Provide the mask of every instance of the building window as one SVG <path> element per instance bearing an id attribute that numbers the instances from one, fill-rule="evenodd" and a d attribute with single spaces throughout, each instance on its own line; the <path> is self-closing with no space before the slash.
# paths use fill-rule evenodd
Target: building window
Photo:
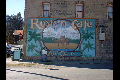
<path id="1" fill-rule="evenodd" d="M 43 17 L 50 17 L 50 3 L 43 3 Z"/>
<path id="2" fill-rule="evenodd" d="M 112 19 L 113 17 L 113 8 L 112 4 L 108 4 L 107 11 L 107 17 L 108 19 Z"/>
<path id="3" fill-rule="evenodd" d="M 76 4 L 76 18 L 83 18 L 83 4 Z"/>
<path id="4" fill-rule="evenodd" d="M 100 27 L 100 33 L 105 33 L 105 27 Z"/>
<path id="5" fill-rule="evenodd" d="M 99 40 L 105 40 L 105 33 L 106 31 L 105 26 L 101 25 L 100 24 L 100 29 L 99 36 Z"/>

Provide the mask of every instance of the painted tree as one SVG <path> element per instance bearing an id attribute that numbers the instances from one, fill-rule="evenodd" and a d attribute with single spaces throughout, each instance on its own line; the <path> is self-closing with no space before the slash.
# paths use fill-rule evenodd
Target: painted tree
<path id="1" fill-rule="evenodd" d="M 32 30 L 30 31 L 29 29 L 28 33 L 29 37 L 28 40 L 29 42 L 33 40 L 34 40 L 36 44 L 38 42 L 40 46 L 42 45 L 41 41 L 42 39 L 42 35 L 41 34 L 36 32 L 36 30 Z M 40 54 L 41 56 L 40 52 L 41 54 L 41 49 L 37 50 L 35 49 L 39 46 L 37 46 L 36 45 L 32 43 L 28 45 L 28 51 L 32 51 L 33 50 L 39 54 L 37 54 L 35 55 L 39 55 Z"/>
<path id="2" fill-rule="evenodd" d="M 28 50 L 28 51 L 32 52 L 33 51 L 37 51 L 35 52 L 39 53 L 41 52 L 35 49 L 37 46 L 35 46 L 32 42 L 30 45 L 29 43 Z M 35 54 L 36 56 L 40 54 Z"/>
<path id="3" fill-rule="evenodd" d="M 84 55 L 85 54 L 85 50 L 88 49 L 88 51 L 96 48 L 92 47 L 94 46 L 93 43 L 90 43 L 90 40 L 94 39 L 93 35 L 96 33 L 92 32 L 89 32 L 88 30 L 86 31 L 82 31 L 81 34 L 81 38 L 79 47 L 81 51 L 81 55 Z M 83 48 L 81 48 L 82 46 L 83 44 Z"/>

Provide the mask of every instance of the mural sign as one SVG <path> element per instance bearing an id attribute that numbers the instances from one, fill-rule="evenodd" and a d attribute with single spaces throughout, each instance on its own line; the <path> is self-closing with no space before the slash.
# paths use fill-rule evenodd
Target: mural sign
<path id="1" fill-rule="evenodd" d="M 64 56 L 73 56 L 90 57 L 94 57 L 96 52 L 96 42 L 95 38 L 96 34 L 95 23 L 96 22 L 95 19 L 74 19 L 52 18 L 31 18 L 30 20 L 29 18 L 28 25 L 27 42 L 27 56 L 41 56 L 43 51 L 47 51 L 46 52 L 47 55 Z"/>

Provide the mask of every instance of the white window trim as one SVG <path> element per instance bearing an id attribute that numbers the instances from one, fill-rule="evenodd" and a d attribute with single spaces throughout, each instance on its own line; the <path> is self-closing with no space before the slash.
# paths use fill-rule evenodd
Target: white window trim
<path id="1" fill-rule="evenodd" d="M 81 11 L 77 11 L 77 8 L 76 11 L 76 15 L 75 13 L 76 18 L 78 18 L 80 17 L 77 17 L 77 13 L 81 12 L 82 13 L 82 17 L 81 18 L 83 18 L 83 10 L 84 12 L 83 8 Z M 77 3 L 75 7 L 79 6 L 83 6 L 81 7 L 84 8 L 84 5 L 81 3 L 78 3 L 78 5 Z"/>
<path id="2" fill-rule="evenodd" d="M 50 17 L 50 3 L 48 2 L 44 2 L 42 5 L 43 9 L 43 14 L 42 15 L 44 18 L 44 11 L 48 11 L 49 12 L 48 17 Z M 47 4 L 49 5 L 49 10 L 44 10 L 44 5 Z"/>
<path id="3" fill-rule="evenodd" d="M 107 19 L 113 19 L 113 14 L 113 10 L 110 12 L 108 11 L 108 7 L 111 7 L 113 9 L 113 8 L 112 4 L 108 4 L 107 9 Z M 112 18 L 109 17 L 109 13 L 111 13 L 112 13 Z"/>

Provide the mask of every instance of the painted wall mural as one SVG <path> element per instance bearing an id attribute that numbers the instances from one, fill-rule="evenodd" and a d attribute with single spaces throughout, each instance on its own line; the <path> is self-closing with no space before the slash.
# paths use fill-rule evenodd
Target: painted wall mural
<path id="1" fill-rule="evenodd" d="M 58 56 L 73 56 L 90 57 L 94 57 L 96 52 L 96 42 L 95 38 L 96 34 L 95 30 L 95 24 L 96 20 L 94 19 L 74 19 L 52 18 L 30 18 L 28 22 L 28 26 L 27 43 L 27 56 L 41 56 L 43 51 L 43 50 L 47 52 L 47 55 Z"/>

